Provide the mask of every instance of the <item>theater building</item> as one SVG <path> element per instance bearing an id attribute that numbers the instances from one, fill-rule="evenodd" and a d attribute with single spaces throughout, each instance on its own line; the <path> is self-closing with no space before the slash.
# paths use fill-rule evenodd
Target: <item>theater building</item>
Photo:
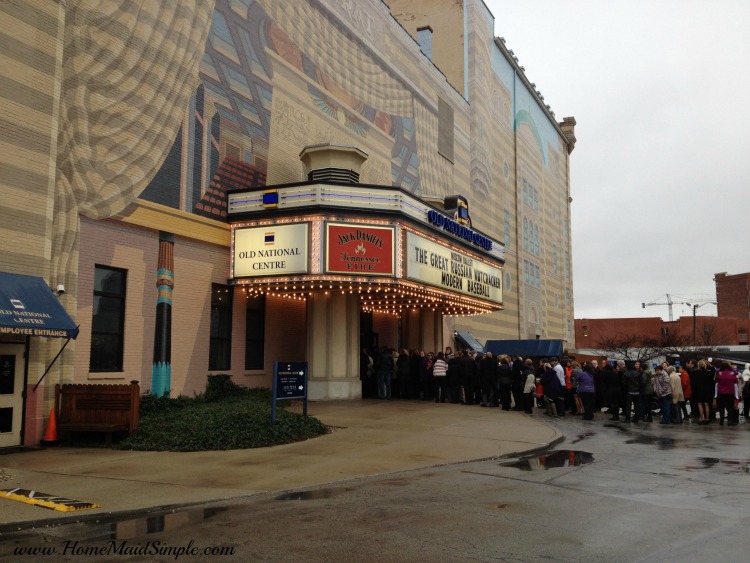
<path id="1" fill-rule="evenodd" d="M 40 280 L 76 325 L 28 332 L 15 330 L 12 319 L 53 319 L 12 314 L 0 339 L 0 357 L 14 357 L 1 374 L 14 384 L 0 383 L 0 447 L 38 444 L 59 382 L 126 383 L 137 379 L 145 392 L 189 395 L 203 390 L 208 374 L 226 373 L 245 386 L 270 386 L 274 361 L 307 361 L 312 399 L 359 397 L 359 347 L 374 344 L 436 351 L 455 344 L 454 332 L 466 332 L 479 339 L 559 339 L 574 347 L 571 257 L 569 157 L 575 143 L 574 118 L 557 119 L 504 41 L 493 34 L 494 18 L 482 1 L 196 0 L 113 3 L 114 8 L 86 0 L 30 0 L 2 5 L 0 16 L 5 64 L 0 65 L 2 138 L 0 189 L 0 272 Z"/>

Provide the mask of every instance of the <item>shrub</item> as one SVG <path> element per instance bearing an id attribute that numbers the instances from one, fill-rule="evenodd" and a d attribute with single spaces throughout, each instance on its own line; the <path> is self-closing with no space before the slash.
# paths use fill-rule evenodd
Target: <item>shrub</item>
<path id="1" fill-rule="evenodd" d="M 328 428 L 317 419 L 285 411 L 283 402 L 277 402 L 277 419 L 275 423 L 271 423 L 271 394 L 269 389 L 250 389 L 233 383 L 227 375 L 209 376 L 205 393 L 191 398 L 182 396 L 173 399 L 146 394 L 141 399 L 139 426 L 133 434 L 117 444 L 118 449 L 161 451 L 196 451 L 237 449 L 270 446 L 309 439 L 328 432 Z"/>

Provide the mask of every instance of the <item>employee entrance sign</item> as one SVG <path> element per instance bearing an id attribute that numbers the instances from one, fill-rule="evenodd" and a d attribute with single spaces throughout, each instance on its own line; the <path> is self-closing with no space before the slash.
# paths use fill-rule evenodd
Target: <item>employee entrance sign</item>
<path id="1" fill-rule="evenodd" d="M 276 421 L 276 400 L 299 399 L 304 399 L 303 408 L 303 414 L 307 416 L 307 398 L 308 366 L 308 362 L 284 362 L 276 361 L 274 364 L 274 374 L 272 386 L 272 422 Z"/>

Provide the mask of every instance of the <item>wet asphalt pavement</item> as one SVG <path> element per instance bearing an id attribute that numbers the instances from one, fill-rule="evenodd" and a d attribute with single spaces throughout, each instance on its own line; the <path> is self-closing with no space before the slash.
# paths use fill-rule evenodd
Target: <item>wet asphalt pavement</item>
<path id="1" fill-rule="evenodd" d="M 0 545 L 0 559 L 11 561 L 301 561 L 647 561 L 748 561 L 750 552 L 750 423 L 732 427 L 686 423 L 675 425 L 614 423 L 603 413 L 590 423 L 573 416 L 548 421 L 564 433 L 567 439 L 550 450 L 527 457 L 463 463 L 330 484 L 326 487 L 244 498 L 233 503 L 203 505 L 164 514 L 134 515 L 116 522 L 86 522 L 7 533 Z M 35 555 L 22 555 L 17 549 L 37 549 Z"/>

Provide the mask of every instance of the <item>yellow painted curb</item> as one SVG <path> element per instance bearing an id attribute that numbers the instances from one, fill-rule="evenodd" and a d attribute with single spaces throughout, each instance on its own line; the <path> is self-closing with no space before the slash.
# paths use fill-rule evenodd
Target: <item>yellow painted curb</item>
<path id="1" fill-rule="evenodd" d="M 101 508 L 97 504 L 60 497 L 46 493 L 30 490 L 17 488 L 13 489 L 0 489 L 0 498 L 4 498 L 63 512 L 70 512 L 80 510 L 96 508 Z"/>

